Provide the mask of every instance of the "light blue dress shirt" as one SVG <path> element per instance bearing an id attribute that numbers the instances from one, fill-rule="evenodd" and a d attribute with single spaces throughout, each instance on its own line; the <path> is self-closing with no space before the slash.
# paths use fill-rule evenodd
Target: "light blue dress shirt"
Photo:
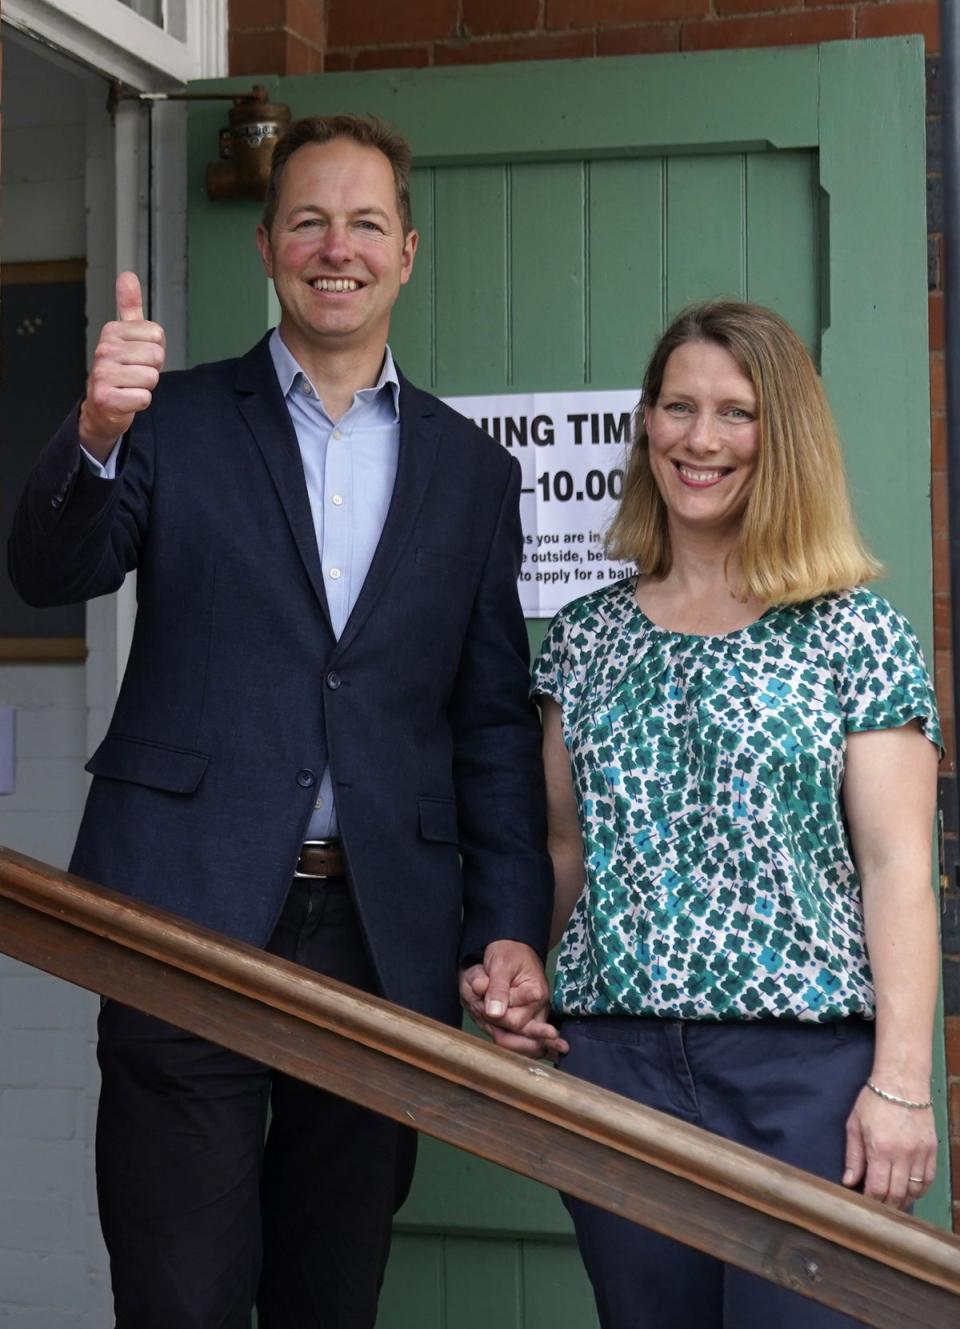
<path id="1" fill-rule="evenodd" d="M 330 420 L 317 390 L 274 329 L 268 347 L 299 445 L 332 627 L 339 639 L 360 593 L 382 532 L 395 483 L 399 451 L 399 380 L 390 348 L 386 348 L 382 370 L 375 386 L 356 392 L 351 405 L 339 421 Z M 329 765 L 323 771 L 314 808 L 305 838 L 322 839 L 337 835 L 337 822 Z M 88 464 L 103 478 L 115 479 L 118 445 L 102 465 L 83 449 Z M 323 683 L 318 669 L 318 687 Z"/>
<path id="2" fill-rule="evenodd" d="M 329 418 L 315 387 L 274 329 L 268 346 L 299 444 L 332 627 L 339 639 L 360 592 L 382 533 L 395 482 L 399 450 L 399 381 L 389 346 L 376 385 L 357 392 L 347 412 L 336 423 Z M 337 827 L 330 766 L 324 768 L 306 838 L 319 839 L 336 835 Z"/>

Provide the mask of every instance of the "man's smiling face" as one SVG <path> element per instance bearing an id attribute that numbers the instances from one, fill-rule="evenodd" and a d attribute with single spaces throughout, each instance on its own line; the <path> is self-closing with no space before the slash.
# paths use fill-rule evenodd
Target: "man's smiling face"
<path id="1" fill-rule="evenodd" d="M 291 155 L 283 170 L 276 213 L 269 234 L 259 226 L 256 239 L 267 274 L 272 278 L 283 313 L 279 329 L 290 352 L 305 365 L 316 352 L 369 351 L 386 342 L 391 312 L 401 286 L 409 280 L 418 239 L 415 230 L 403 235 L 392 165 L 380 150 L 340 138 L 324 144 L 306 144 Z"/>

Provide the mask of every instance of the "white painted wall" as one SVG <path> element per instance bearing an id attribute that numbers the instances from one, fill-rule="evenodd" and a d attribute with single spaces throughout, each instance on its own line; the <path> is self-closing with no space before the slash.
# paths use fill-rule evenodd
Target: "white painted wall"
<path id="1" fill-rule="evenodd" d="M 96 997 L 0 955 L 0 1326 L 4 1329 L 103 1329 L 112 1322 L 106 1260 L 96 1215 L 92 1146 L 98 1077 L 94 1053 Z M 16 41 L 3 42 L 3 225 L 0 254 L 4 262 L 89 257 L 91 282 L 100 290 L 104 270 L 113 265 L 112 186 L 112 131 L 105 107 L 107 83 Z M 103 683 L 95 652 L 92 670 L 81 665 L 0 665 L 0 704 L 16 707 L 17 743 L 15 793 L 0 797 L 0 843 L 60 867 L 67 866 L 87 786 L 82 764 L 89 750 L 90 690 L 108 692 L 116 676 Z M 91 212 L 93 245 L 88 247 L 88 207 Z M 105 724 L 107 696 L 96 719 Z"/>
<path id="2" fill-rule="evenodd" d="M 0 698 L 3 704 L 16 708 L 16 792 L 0 798 L 0 843 L 63 868 L 67 866 L 86 787 L 82 766 L 86 756 L 86 698 L 83 666 L 70 664 L 24 665 L 0 664 Z"/>
<path id="3" fill-rule="evenodd" d="M 85 179 L 85 82 L 35 54 L 19 42 L 5 42 L 2 95 L 2 151 L 3 209 L 2 262 L 10 262 L 83 257 L 86 250 Z"/>

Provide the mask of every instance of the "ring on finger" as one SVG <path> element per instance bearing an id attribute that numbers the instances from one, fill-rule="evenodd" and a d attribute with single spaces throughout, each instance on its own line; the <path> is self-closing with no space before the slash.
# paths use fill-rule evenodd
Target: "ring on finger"
<path id="1" fill-rule="evenodd" d="M 908 1177 L 908 1183 L 915 1185 L 925 1185 L 925 1178 L 921 1176 L 922 1177 L 911 1176 Z"/>

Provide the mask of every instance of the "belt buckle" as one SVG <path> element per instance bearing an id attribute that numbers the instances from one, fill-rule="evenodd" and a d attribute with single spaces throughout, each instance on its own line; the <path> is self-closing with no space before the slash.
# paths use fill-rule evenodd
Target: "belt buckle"
<path id="1" fill-rule="evenodd" d="M 300 854 L 298 854 L 298 860 L 293 873 L 294 879 L 325 880 L 326 878 L 318 876 L 318 874 L 299 871 L 299 864 L 303 849 L 307 847 L 329 847 L 337 844 L 338 840 L 331 837 L 317 839 L 307 840 L 302 843 Z"/>

